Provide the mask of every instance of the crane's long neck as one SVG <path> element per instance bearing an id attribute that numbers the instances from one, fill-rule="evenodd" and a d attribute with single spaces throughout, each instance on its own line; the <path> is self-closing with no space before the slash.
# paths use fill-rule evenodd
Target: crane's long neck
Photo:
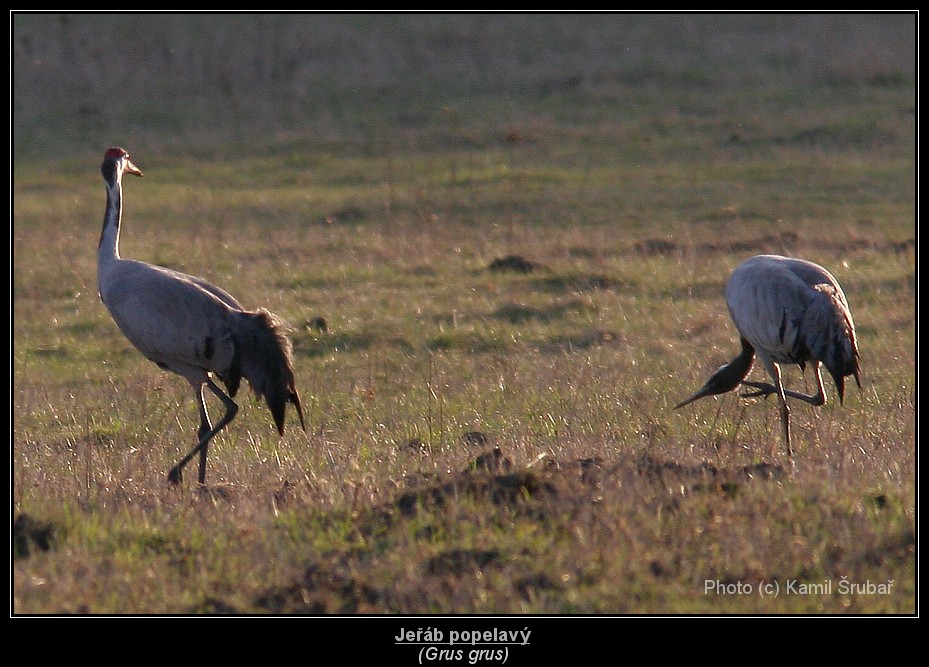
<path id="1" fill-rule="evenodd" d="M 741 353 L 727 364 L 720 366 L 699 391 L 675 406 L 677 409 L 706 396 L 721 394 L 734 390 L 744 379 L 750 371 L 754 361 L 755 351 L 753 347 L 744 337 L 740 337 L 742 348 Z"/>
<path id="2" fill-rule="evenodd" d="M 98 274 L 102 274 L 111 263 L 120 259 L 119 250 L 119 233 L 122 211 L 122 193 L 121 180 L 117 175 L 110 181 L 105 179 L 107 199 L 102 230 L 98 246 Z"/>

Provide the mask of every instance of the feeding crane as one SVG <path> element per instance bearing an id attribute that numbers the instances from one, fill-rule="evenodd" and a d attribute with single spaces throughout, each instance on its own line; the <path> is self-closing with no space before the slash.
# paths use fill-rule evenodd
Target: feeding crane
<path id="1" fill-rule="evenodd" d="M 728 392 L 743 384 L 756 390 L 742 395 L 746 397 L 777 395 L 780 408 L 783 438 L 788 458 L 792 460 L 792 453 L 787 397 L 798 399 L 815 406 L 823 405 L 827 401 L 821 372 L 824 364 L 835 382 L 840 402 L 844 400 L 845 378 L 852 374 L 860 390 L 859 354 L 853 320 L 846 297 L 837 280 L 823 267 L 806 260 L 775 255 L 758 255 L 746 260 L 733 271 L 725 289 L 725 297 L 731 317 L 739 333 L 742 350 L 732 361 L 718 369 L 699 391 L 677 405 L 677 409 L 706 396 Z M 815 396 L 785 389 L 782 380 L 780 364 L 797 364 L 803 371 L 807 363 L 812 363 L 818 390 Z M 745 381 L 756 354 L 775 383 Z"/>
<path id="2" fill-rule="evenodd" d="M 286 323 L 266 309 L 246 310 L 230 294 L 200 278 L 149 263 L 120 257 L 119 236 L 122 213 L 122 179 L 124 174 L 143 176 L 125 149 L 114 147 L 106 150 L 101 168 L 107 197 L 103 226 L 98 247 L 98 280 L 100 297 L 123 334 L 147 358 L 163 369 L 171 371 L 185 378 L 194 390 L 200 418 L 196 446 L 169 471 L 168 480 L 174 484 L 180 483 L 183 467 L 199 453 L 199 483 L 204 484 L 208 447 L 213 437 L 235 417 L 239 406 L 233 401 L 243 376 L 268 405 L 280 436 L 284 435 L 286 403 L 293 403 L 305 432 L 302 408 L 294 377 L 291 342 L 286 333 Z M 208 389 L 225 405 L 225 414 L 215 425 L 211 424 L 204 397 L 204 389 Z M 227 390 L 221 389 L 213 379 L 221 381 Z"/>

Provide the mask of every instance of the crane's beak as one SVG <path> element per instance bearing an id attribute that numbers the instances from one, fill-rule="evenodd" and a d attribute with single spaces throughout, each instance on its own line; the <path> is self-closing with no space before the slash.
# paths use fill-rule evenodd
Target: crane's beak
<path id="1" fill-rule="evenodd" d="M 676 405 L 674 409 L 678 409 L 703 397 L 713 395 L 725 393 L 734 390 L 743 381 L 750 371 L 754 361 L 754 348 L 742 337 L 742 350 L 739 355 L 727 364 L 719 367 L 706 382 L 703 387 L 690 397 Z"/>
<path id="2" fill-rule="evenodd" d="M 139 177 L 143 176 L 143 172 L 138 168 L 127 158 L 125 161 L 125 167 L 124 171 L 127 173 L 132 174 Z"/>
<path id="3" fill-rule="evenodd" d="M 674 409 L 678 409 L 691 403 L 706 396 L 713 395 L 719 393 L 715 388 L 707 384 L 694 394 L 692 396 L 677 404 Z"/>

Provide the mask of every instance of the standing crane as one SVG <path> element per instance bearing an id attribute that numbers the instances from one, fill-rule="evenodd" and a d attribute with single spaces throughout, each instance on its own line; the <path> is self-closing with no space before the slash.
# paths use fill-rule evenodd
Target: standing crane
<path id="1" fill-rule="evenodd" d="M 853 375 L 860 390 L 859 356 L 853 319 L 843 290 L 835 278 L 824 268 L 810 261 L 774 255 L 758 255 L 746 260 L 733 271 L 725 290 L 725 296 L 731 317 L 740 335 L 742 349 L 739 355 L 716 371 L 699 391 L 677 405 L 677 409 L 706 396 L 728 392 L 743 384 L 756 390 L 742 395 L 746 397 L 766 396 L 773 393 L 778 395 L 782 425 L 782 433 L 788 458 L 792 461 L 788 397 L 799 399 L 815 406 L 823 405 L 826 399 L 821 370 L 824 364 L 836 384 L 840 403 L 844 400 L 845 376 Z M 784 389 L 779 364 L 797 364 L 803 371 L 808 362 L 812 362 L 818 391 L 815 396 Z M 756 353 L 775 384 L 745 381 Z"/>
<path id="2" fill-rule="evenodd" d="M 258 396 L 266 400 L 279 433 L 283 437 L 286 403 L 292 403 L 296 408 L 303 430 L 305 426 L 299 394 L 295 386 L 291 342 L 285 333 L 286 325 L 281 319 L 264 309 L 247 311 L 230 294 L 202 279 L 163 267 L 119 257 L 119 237 L 122 209 L 122 178 L 125 173 L 143 176 L 124 149 L 116 147 L 106 150 L 101 168 L 107 196 L 103 225 L 98 248 L 98 280 L 100 297 L 123 334 L 147 358 L 161 368 L 182 376 L 191 384 L 197 400 L 200 420 L 197 445 L 170 470 L 168 478 L 172 484 L 180 483 L 182 468 L 199 452 L 199 483 L 204 484 L 208 447 L 213 437 L 234 418 L 239 408 L 233 400 L 244 376 Z M 204 397 L 206 387 L 225 405 L 225 414 L 215 425 L 211 424 Z M 215 377 L 225 385 L 226 393 L 214 381 Z"/>

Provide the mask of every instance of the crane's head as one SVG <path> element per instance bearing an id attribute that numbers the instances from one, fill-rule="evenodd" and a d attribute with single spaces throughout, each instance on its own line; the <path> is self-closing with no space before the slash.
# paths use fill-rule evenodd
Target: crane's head
<path id="1" fill-rule="evenodd" d="M 742 348 L 740 354 L 727 364 L 719 367 L 716 371 L 696 393 L 676 405 L 674 409 L 678 409 L 695 401 L 707 396 L 725 393 L 734 390 L 748 374 L 751 369 L 754 359 L 754 348 L 743 336 L 741 340 Z"/>
<path id="2" fill-rule="evenodd" d="M 129 153 L 125 149 L 118 147 L 113 147 L 108 149 L 105 153 L 103 162 L 101 166 L 101 170 L 104 180 L 111 185 L 120 180 L 123 173 L 127 173 L 142 177 L 144 173 L 134 165 L 130 159 Z"/>
<path id="3" fill-rule="evenodd" d="M 678 409 L 707 396 L 715 395 L 725 393 L 735 388 L 739 383 L 729 364 L 719 367 L 717 370 L 706 382 L 701 389 L 688 398 L 675 405 L 675 409 Z"/>

